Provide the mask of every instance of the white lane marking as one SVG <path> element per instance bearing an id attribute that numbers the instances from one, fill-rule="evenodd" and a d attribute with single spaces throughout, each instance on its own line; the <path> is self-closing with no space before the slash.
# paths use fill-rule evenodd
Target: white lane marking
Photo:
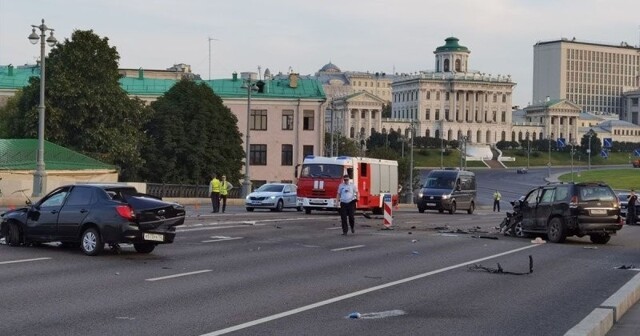
<path id="1" fill-rule="evenodd" d="M 160 277 L 155 278 L 145 279 L 145 281 L 156 281 L 163 280 L 180 277 L 198 274 L 209 272 L 213 271 L 207 269 L 207 270 L 203 270 L 191 272 L 176 274 L 168 276 Z"/>
<path id="2" fill-rule="evenodd" d="M 287 311 L 237 325 L 215 331 L 201 335 L 202 336 L 217 336 L 240 330 L 264 323 L 296 314 L 334 303 L 383 289 L 395 286 L 458 268 L 477 263 L 502 256 L 522 251 L 534 247 L 543 246 L 545 245 L 531 245 L 489 256 L 454 265 L 402 279 L 350 293 Z"/>
<path id="3" fill-rule="evenodd" d="M 340 227 L 333 227 L 329 228 L 326 228 L 326 230 L 334 230 L 343 229 Z"/>
<path id="4" fill-rule="evenodd" d="M 175 231 L 177 232 L 192 232 L 196 231 L 215 230 L 231 228 L 235 228 L 246 227 L 245 225 L 231 225 L 227 226 L 206 227 L 187 229 L 179 229 Z"/>
<path id="5" fill-rule="evenodd" d="M 357 246 L 353 246 L 340 248 L 331 249 L 330 251 L 335 252 L 335 251 L 350 250 L 364 247 L 366 245 L 355 245 Z"/>
<path id="6" fill-rule="evenodd" d="M 0 265 L 6 264 L 21 263 L 26 262 L 39 261 L 53 259 L 49 257 L 42 257 L 42 258 L 24 259 L 20 260 L 16 260 L 6 261 L 0 262 Z"/>
<path id="7" fill-rule="evenodd" d="M 217 242 L 235 240 L 242 239 L 245 237 L 236 237 L 218 236 L 210 236 L 212 237 L 209 237 L 213 239 L 209 240 L 202 241 L 202 243 L 206 243 Z"/>

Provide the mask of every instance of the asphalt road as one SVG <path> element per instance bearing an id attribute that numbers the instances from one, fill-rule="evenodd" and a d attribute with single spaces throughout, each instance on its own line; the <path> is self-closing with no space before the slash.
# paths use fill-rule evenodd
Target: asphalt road
<path id="1" fill-rule="evenodd" d="M 131 246 L 123 245 L 120 252 L 109 250 L 99 257 L 85 257 L 79 250 L 62 248 L 53 243 L 38 247 L 10 247 L 0 243 L 0 335 L 263 335 L 563 335 L 635 275 L 636 271 L 616 268 L 637 263 L 637 252 L 640 247 L 640 227 L 626 227 L 606 245 L 592 245 L 587 238 L 569 238 L 565 244 L 532 244 L 531 240 L 498 235 L 494 229 L 504 214 L 481 209 L 471 216 L 463 212 L 452 215 L 429 212 L 420 215 L 415 208 L 400 208 L 394 215 L 393 230 L 382 230 L 382 218 L 357 217 L 356 234 L 342 237 L 338 216 L 328 213 L 275 212 L 263 211 L 248 213 L 241 207 L 231 206 L 226 214 L 210 214 L 206 209 L 189 207 L 189 217 L 173 244 L 160 246 L 150 255 L 138 255 Z M 477 171 L 479 192 L 490 195 L 497 184 L 506 200 L 508 193 L 523 193 L 538 184 L 547 171 L 522 175 L 484 171 Z M 490 273 L 500 265 L 504 272 L 529 273 L 529 255 L 533 261 L 533 273 L 521 275 Z"/>
<path id="2" fill-rule="evenodd" d="M 121 335 L 215 335 L 230 332 L 235 335 L 549 335 L 562 335 L 637 273 L 615 267 L 636 262 L 640 228 L 627 227 L 607 245 L 594 247 L 586 238 L 572 238 L 565 244 L 531 244 L 530 240 L 496 235 L 492 229 L 500 219 L 500 214 L 482 211 L 473 215 L 459 214 L 418 213 L 412 209 L 403 209 L 395 213 L 394 230 L 381 230 L 383 219 L 358 217 L 356 235 L 340 236 L 338 216 L 324 213 L 306 215 L 293 211 L 280 213 L 258 212 L 250 214 L 235 208 L 225 215 L 191 217 L 180 231 L 174 244 L 159 247 L 150 255 L 137 255 L 130 246 L 123 246 L 121 252 L 109 251 L 99 257 L 88 257 L 73 249 L 64 249 L 51 244 L 40 247 L 11 247 L 0 244 L 0 296 L 2 303 L 0 318 L 0 335 Z M 529 272 L 529 254 L 533 259 L 533 273 L 524 275 L 495 274 L 468 269 L 475 264 L 496 269 L 498 262 L 505 271 Z M 361 314 L 359 319 L 347 318 L 353 312 Z M 456 233 L 457 229 L 480 232 Z M 499 239 L 471 238 L 480 235 Z M 454 233 L 440 233 L 439 227 Z"/>

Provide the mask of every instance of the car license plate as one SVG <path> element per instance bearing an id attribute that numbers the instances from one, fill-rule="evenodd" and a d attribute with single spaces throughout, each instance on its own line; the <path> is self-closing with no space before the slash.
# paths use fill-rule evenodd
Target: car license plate
<path id="1" fill-rule="evenodd" d="M 426 203 L 427 206 L 434 206 L 437 204 L 435 203 Z"/>
<path id="2" fill-rule="evenodd" d="M 164 240 L 164 236 L 161 234 L 144 233 L 143 236 L 144 240 L 153 241 L 158 241 L 162 242 Z"/>
<path id="3" fill-rule="evenodd" d="M 591 212 L 591 214 L 598 215 L 603 215 L 607 214 L 607 210 L 605 209 L 592 209 Z"/>

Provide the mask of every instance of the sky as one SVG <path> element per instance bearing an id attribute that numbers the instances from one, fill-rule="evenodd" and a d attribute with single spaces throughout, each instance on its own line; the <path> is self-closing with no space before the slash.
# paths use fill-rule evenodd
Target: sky
<path id="1" fill-rule="evenodd" d="M 27 40 L 32 25 L 39 25 L 44 18 L 46 25 L 55 29 L 55 37 L 61 42 L 70 38 L 73 30 L 93 30 L 97 35 L 108 38 L 111 46 L 115 46 L 120 56 L 120 68 L 166 69 L 177 63 L 189 64 L 204 79 L 231 78 L 232 73 L 268 69 L 273 73 L 294 71 L 302 75 L 313 74 L 330 61 L 345 71 L 357 71 L 410 73 L 433 70 L 435 66 L 434 50 L 445 43 L 444 38 L 455 36 L 470 50 L 469 69 L 495 75 L 510 75 L 517 84 L 514 90 L 513 105 L 526 106 L 532 99 L 533 47 L 536 42 L 575 37 L 578 41 L 612 44 L 640 45 L 640 1 L 636 0 L 327 0 L 311 1 L 289 0 L 125 0 L 0 0 L 0 65 L 33 64 L 39 57 L 39 49 Z"/>

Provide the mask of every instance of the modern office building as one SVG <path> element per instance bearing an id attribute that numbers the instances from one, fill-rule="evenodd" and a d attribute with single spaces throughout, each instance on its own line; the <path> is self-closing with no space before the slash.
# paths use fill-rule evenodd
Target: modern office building
<path id="1" fill-rule="evenodd" d="M 620 115 L 623 110 L 622 96 L 624 92 L 640 89 L 640 48 L 631 46 L 624 42 L 617 45 L 612 45 L 577 41 L 563 38 L 559 40 L 539 42 L 534 45 L 534 61 L 532 106 L 543 102 L 548 98 L 552 100 L 565 99 L 581 106 L 583 111 L 596 114 L 607 114 Z"/>

